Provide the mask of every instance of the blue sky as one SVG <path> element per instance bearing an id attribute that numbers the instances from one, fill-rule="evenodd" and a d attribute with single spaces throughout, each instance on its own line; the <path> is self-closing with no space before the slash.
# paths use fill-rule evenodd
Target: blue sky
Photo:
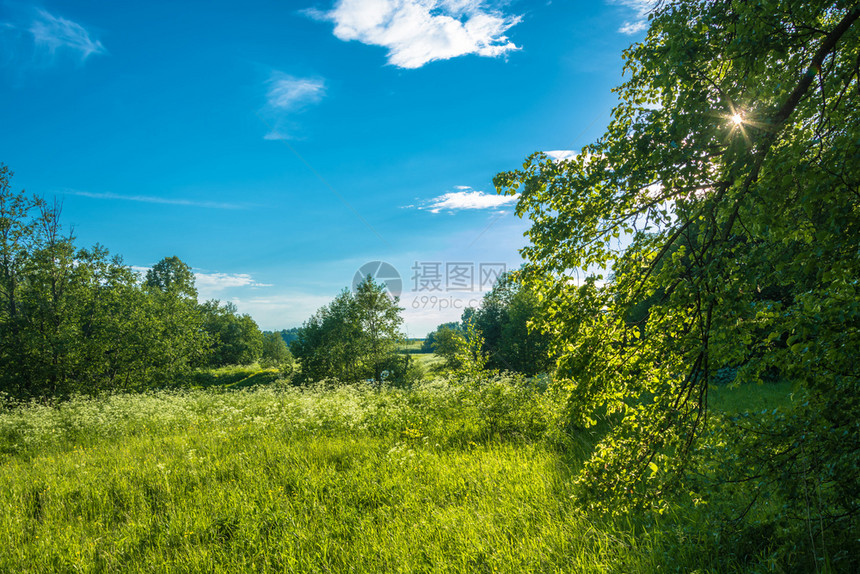
<path id="1" fill-rule="evenodd" d="M 440 323 L 458 318 L 464 306 L 481 300 L 481 271 L 518 267 L 528 222 L 515 217 L 510 199 L 494 195 L 492 179 L 497 172 L 518 167 L 532 151 L 571 153 L 600 136 L 616 100 L 609 90 L 621 82 L 621 51 L 643 35 L 645 0 L 544 1 L 490 0 L 151 1 L 144 3 L 69 1 L 35 3 L 0 0 L 0 160 L 14 171 L 13 187 L 63 200 L 63 224 L 73 227 L 80 247 L 99 243 L 141 270 L 166 256 L 177 255 L 194 269 L 201 298 L 234 302 L 264 329 L 295 327 L 351 283 L 357 270 L 368 261 L 386 261 L 395 267 L 404 281 L 401 300 L 409 336 L 422 336 Z"/>

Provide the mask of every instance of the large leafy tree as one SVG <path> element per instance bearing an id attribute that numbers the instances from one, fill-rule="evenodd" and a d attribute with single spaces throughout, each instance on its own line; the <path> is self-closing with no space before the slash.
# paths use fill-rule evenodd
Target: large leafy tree
<path id="1" fill-rule="evenodd" d="M 10 182 L 12 174 L 5 165 L 0 165 L 0 340 L 0 385 L 5 392 L 18 396 L 53 395 L 95 390 L 116 383 L 118 371 L 115 359 L 119 353 L 118 345 L 110 334 L 122 329 L 126 319 L 112 311 L 112 300 L 135 285 L 135 276 L 115 259 L 109 259 L 105 250 L 97 246 L 89 251 L 75 248 L 72 235 L 63 233 L 59 222 L 60 206 L 24 192 L 13 191 Z"/>
<path id="2" fill-rule="evenodd" d="M 289 373 L 292 369 L 293 358 L 291 353 L 280 332 L 262 332 L 262 351 L 260 359 L 261 365 L 265 367 L 278 367 Z"/>
<path id="3" fill-rule="evenodd" d="M 536 153 L 518 170 L 497 175 L 498 191 L 521 194 L 517 211 L 532 218 L 526 268 L 544 302 L 540 319 L 555 339 L 560 375 L 571 391 L 570 412 L 575 424 L 591 425 L 600 407 L 618 421 L 586 466 L 580 480 L 589 503 L 607 508 L 607 500 L 657 505 L 708 452 L 715 474 L 739 484 L 756 484 L 749 507 L 760 492 L 776 492 L 786 500 L 786 515 L 803 517 L 811 547 L 841 531 L 855 532 L 860 505 L 860 293 L 860 22 L 857 2 L 766 0 L 757 2 L 684 0 L 664 3 L 654 11 L 646 39 L 625 52 L 627 81 L 617 89 L 619 101 L 605 135 L 575 158 L 560 162 Z M 736 385 L 782 377 L 794 383 L 794 405 L 737 422 L 708 413 L 708 391 L 718 371 L 737 368 Z"/>
<path id="4" fill-rule="evenodd" d="M 147 270 L 144 283 L 149 290 L 171 293 L 188 298 L 197 298 L 194 275 L 190 267 L 175 255 L 164 258 Z"/>
<path id="5" fill-rule="evenodd" d="M 421 351 L 424 353 L 429 353 L 436 352 L 438 346 L 437 339 L 439 333 L 445 329 L 453 330 L 457 330 L 461 328 L 461 323 L 458 321 L 439 324 L 436 329 L 428 334 L 422 344 Z"/>
<path id="6" fill-rule="evenodd" d="M 357 287 L 355 294 L 345 289 L 328 305 L 321 308 L 299 328 L 296 340 L 291 343 L 290 349 L 302 367 L 298 380 L 313 381 L 329 378 L 349 382 L 371 379 L 381 382 L 385 370 L 392 379 L 405 375 L 408 357 L 401 359 L 396 349 L 404 341 L 401 331 L 402 319 L 397 299 L 390 297 L 384 285 L 378 284 L 369 277 Z"/>
<path id="7" fill-rule="evenodd" d="M 450 322 L 439 325 L 436 330 L 428 335 L 427 340 L 429 343 L 430 350 L 445 359 L 445 367 L 449 369 L 458 369 L 461 365 L 461 361 L 459 355 L 462 341 L 465 337 L 463 324 L 458 322 Z"/>
<path id="8" fill-rule="evenodd" d="M 487 357 L 487 368 L 520 372 L 530 376 L 550 370 L 552 363 L 552 357 L 549 351 L 549 339 L 547 335 L 529 326 L 538 309 L 538 297 L 528 286 L 523 284 L 515 273 L 506 273 L 499 278 L 492 290 L 484 296 L 480 307 L 471 314 L 472 326 L 484 337 L 483 350 Z"/>
<path id="9" fill-rule="evenodd" d="M 142 286 L 145 296 L 146 311 L 149 318 L 144 333 L 153 333 L 154 337 L 141 352 L 153 366 L 147 376 L 158 384 L 171 384 L 188 375 L 194 366 L 206 364 L 210 353 L 211 335 L 204 328 L 204 315 L 197 301 L 197 293 L 191 268 L 176 256 L 163 258 L 147 271 Z"/>
<path id="10" fill-rule="evenodd" d="M 329 305 L 322 307 L 304 323 L 298 332 L 297 337 L 290 345 L 290 350 L 302 366 L 298 379 L 302 381 L 318 381 L 324 379 L 336 379 L 346 381 L 356 381 L 363 378 L 359 362 L 361 355 L 361 332 L 356 320 L 352 293 L 344 289 Z"/>
<path id="11" fill-rule="evenodd" d="M 482 341 L 480 352 L 486 359 L 485 367 L 494 370 L 519 372 L 530 376 L 550 371 L 554 360 L 549 349 L 550 337 L 532 327 L 532 321 L 539 309 L 537 294 L 520 280 L 518 273 L 503 273 L 490 292 L 486 293 L 479 308 L 470 307 L 464 310 L 460 322 L 445 323 L 438 326 L 436 330 L 428 334 L 422 347 L 425 352 L 434 352 L 446 360 L 445 367 L 456 370 L 462 366 L 462 350 L 470 330 L 479 333 Z"/>
<path id="12" fill-rule="evenodd" d="M 375 381 L 383 381 L 383 371 L 390 371 L 392 360 L 398 349 L 405 341 L 401 331 L 403 320 L 400 314 L 402 309 L 398 304 L 398 300 L 390 295 L 384 284 L 377 284 L 369 276 L 358 285 L 354 297 L 356 317 L 362 336 L 364 364 Z"/>

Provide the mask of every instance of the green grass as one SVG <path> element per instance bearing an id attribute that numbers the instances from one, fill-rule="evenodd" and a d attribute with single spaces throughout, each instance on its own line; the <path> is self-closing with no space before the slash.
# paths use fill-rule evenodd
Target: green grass
<path id="1" fill-rule="evenodd" d="M 433 353 L 417 353 L 411 355 L 412 360 L 417 361 L 427 372 L 435 368 L 441 368 L 445 363 L 445 359 Z"/>
<path id="2" fill-rule="evenodd" d="M 739 414 L 747 411 L 754 412 L 773 409 L 777 407 L 788 406 L 792 403 L 792 391 L 790 382 L 771 382 L 754 385 L 742 385 L 738 386 L 726 385 L 712 386 L 709 390 L 709 408 L 728 414 Z"/>
<path id="3" fill-rule="evenodd" d="M 652 541 L 603 528 L 577 510 L 571 498 L 571 468 L 552 445 L 553 411 L 543 397 L 500 379 L 479 392 L 458 389 L 441 382 L 406 391 L 355 388 L 298 390 L 272 387 L 232 392 L 201 390 L 74 400 L 56 407 L 29 405 L 0 413 L 0 508 L 0 532 L 6 544 L 0 546 L 0 572 L 41 572 L 627 572 L 653 562 Z"/>
<path id="4" fill-rule="evenodd" d="M 277 368 L 261 368 L 259 364 L 222 367 L 215 369 L 202 369 L 193 373 L 190 383 L 193 387 L 203 388 L 215 386 L 234 389 L 251 387 L 257 385 L 273 383 L 283 376 Z M 185 384 L 181 386 L 189 386 Z"/>
<path id="5" fill-rule="evenodd" d="M 424 339 L 410 339 L 405 342 L 400 348 L 401 351 L 411 353 L 416 353 L 421 352 L 424 343 Z"/>
<path id="6" fill-rule="evenodd" d="M 434 353 L 427 353 L 422 351 L 424 340 L 409 340 L 400 348 L 401 352 L 408 353 L 411 359 L 415 361 L 421 366 L 425 373 L 438 372 L 444 366 L 445 362 L 444 358 Z"/>
<path id="7" fill-rule="evenodd" d="M 73 400 L 54 407 L 32 404 L 0 410 L 0 545 L 0 572 L 618 572 L 713 571 L 709 557 L 693 545 L 679 545 L 671 527 L 646 529 L 628 519 L 612 523 L 584 513 L 575 503 L 573 477 L 580 463 L 569 443 L 589 440 L 559 434 L 559 410 L 552 397 L 505 377 L 474 388 L 457 387 L 440 380 L 410 390 L 319 387 L 299 389 L 275 385 L 228 392 L 221 387 Z M 667 522 L 692 519 L 684 513 Z"/>

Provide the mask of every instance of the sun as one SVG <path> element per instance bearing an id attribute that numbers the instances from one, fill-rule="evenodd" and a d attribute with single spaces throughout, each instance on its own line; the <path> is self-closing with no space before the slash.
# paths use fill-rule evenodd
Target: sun
<path id="1" fill-rule="evenodd" d="M 760 128 L 760 124 L 755 121 L 755 114 L 740 107 L 736 107 L 732 104 L 729 104 L 729 109 L 717 114 L 727 128 L 727 138 L 730 139 L 740 134 L 747 145 L 751 145 L 752 143 L 748 130 Z"/>

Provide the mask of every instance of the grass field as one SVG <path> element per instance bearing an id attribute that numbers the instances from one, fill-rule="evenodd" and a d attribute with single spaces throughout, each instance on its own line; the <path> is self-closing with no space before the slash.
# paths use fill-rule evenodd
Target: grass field
<path id="1" fill-rule="evenodd" d="M 416 339 L 407 341 L 401 348 L 401 352 L 409 353 L 411 359 L 417 362 L 423 369 L 426 373 L 430 373 L 439 369 L 443 366 L 445 362 L 444 358 L 434 353 L 428 353 L 421 351 L 425 340 Z"/>
<path id="2" fill-rule="evenodd" d="M 425 371 L 431 371 L 435 368 L 440 368 L 445 364 L 445 359 L 433 353 L 417 353 L 410 355 L 411 358 L 419 363 Z"/>
<path id="3" fill-rule="evenodd" d="M 424 339 L 408 339 L 400 348 L 401 351 L 412 353 L 420 353 L 424 343 Z"/>
<path id="4" fill-rule="evenodd" d="M 37 405 L 8 409 L 0 415 L 0 534 L 6 543 L 0 547 L 0 572 L 664 572 L 693 564 L 709 572 L 706 555 L 683 555 L 659 529 L 646 531 L 625 523 L 606 523 L 582 513 L 573 502 L 572 475 L 579 462 L 559 445 L 556 408 L 549 396 L 501 377 L 478 390 L 453 387 L 441 381 L 406 391 L 348 387 L 301 390 L 271 387 L 224 392 L 217 389 L 116 396 L 95 400 L 77 399 L 55 408 Z"/>

